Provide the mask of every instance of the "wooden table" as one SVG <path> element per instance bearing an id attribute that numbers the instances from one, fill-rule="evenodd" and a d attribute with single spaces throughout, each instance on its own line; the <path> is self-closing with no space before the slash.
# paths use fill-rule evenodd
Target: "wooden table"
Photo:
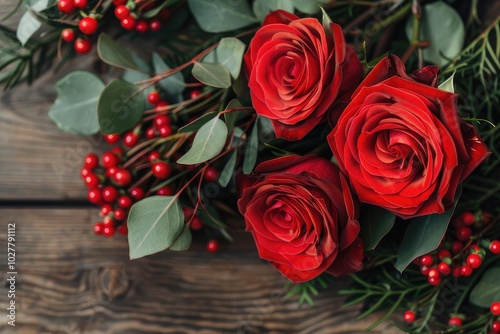
<path id="1" fill-rule="evenodd" d="M 191 251 L 181 253 L 165 252 L 135 261 L 128 260 L 127 238 L 119 236 L 109 239 L 92 234 L 92 225 L 98 218 L 98 209 L 86 203 L 86 191 L 79 177 L 82 157 L 101 143 L 100 137 L 77 137 L 63 133 L 47 118 L 47 112 L 55 97 L 54 83 L 72 68 L 66 67 L 61 73 L 46 73 L 31 87 L 23 85 L 1 95 L 0 104 L 0 257 L 1 278 L 7 273 L 7 224 L 16 224 L 16 328 L 6 325 L 8 283 L 0 292 L 0 334 L 89 333 L 287 333 L 361 333 L 376 317 L 356 321 L 360 308 L 341 309 L 343 298 L 337 295 L 334 287 L 324 291 L 313 306 L 298 307 L 296 298 L 283 299 L 285 279 L 268 264 L 260 260 L 249 235 L 242 233 L 236 234 L 236 241 L 216 254 L 207 253 L 202 244 L 194 244 Z M 78 58 L 79 67 L 90 68 L 95 56 Z M 398 332 L 386 325 L 378 326 L 374 333 Z M 15 3 L 0 0 L 2 13 Z M 346 286 L 348 281 L 339 281 L 337 287 Z"/>

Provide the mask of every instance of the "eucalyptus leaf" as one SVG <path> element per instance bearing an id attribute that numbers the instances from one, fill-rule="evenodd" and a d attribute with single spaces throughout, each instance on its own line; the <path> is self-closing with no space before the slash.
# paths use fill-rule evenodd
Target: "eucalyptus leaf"
<path id="1" fill-rule="evenodd" d="M 221 173 L 218 180 L 219 184 L 223 187 L 227 186 L 231 180 L 234 172 L 237 158 L 237 152 L 236 150 L 231 153 L 230 157 L 226 163 L 226 164 L 221 172 Z"/>
<path id="2" fill-rule="evenodd" d="M 247 0 L 188 0 L 189 7 L 195 19 L 203 31 L 214 33 L 226 32 L 242 28 L 258 22 L 258 21 L 254 16 Z"/>
<path id="3" fill-rule="evenodd" d="M 394 214 L 386 210 L 376 206 L 367 205 L 363 207 L 360 218 L 358 220 L 361 226 L 360 235 L 366 250 L 373 250 L 387 233 L 391 230 L 394 225 L 396 217 Z"/>
<path id="4" fill-rule="evenodd" d="M 206 56 L 202 60 L 203 63 L 214 63 L 224 65 L 229 71 L 233 79 L 237 79 L 240 73 L 245 49 L 245 44 L 238 39 L 233 37 L 227 37 L 221 39 L 216 49 L 211 52 Z"/>
<path id="5" fill-rule="evenodd" d="M 237 111 L 232 111 L 230 112 L 224 113 L 224 116 L 226 124 L 229 130 L 231 130 L 232 129 L 237 118 Z M 242 104 L 236 99 L 232 99 L 228 104 L 225 109 L 226 110 L 232 109 L 235 108 L 242 108 Z"/>
<path id="6" fill-rule="evenodd" d="M 407 228 L 397 252 L 397 260 L 395 264 L 396 269 L 401 272 L 415 259 L 420 256 L 428 253 L 436 249 L 439 245 L 446 231 L 461 193 L 461 187 L 457 192 L 454 207 L 442 214 L 435 214 L 414 218 Z"/>
<path id="7" fill-rule="evenodd" d="M 465 31 L 464 24 L 459 14 L 450 6 L 442 1 L 438 1 L 427 4 L 422 7 L 422 17 L 420 21 L 420 33 L 419 40 L 429 40 L 431 45 L 423 50 L 423 56 L 424 60 L 443 67 L 449 63 L 449 59 L 452 59 L 459 55 L 464 45 Z M 413 24 L 412 19 L 408 19 L 406 26 L 406 36 L 411 40 L 413 32 Z"/>
<path id="8" fill-rule="evenodd" d="M 175 251 L 183 251 L 188 250 L 191 244 L 192 240 L 192 235 L 190 230 L 188 226 L 184 224 L 184 227 L 180 235 L 176 241 L 171 245 L 169 249 Z"/>
<path id="9" fill-rule="evenodd" d="M 192 122 L 178 129 L 178 133 L 184 133 L 193 132 L 198 130 L 205 124 L 209 121 L 214 118 L 218 115 L 218 112 L 213 111 L 205 114 L 197 118 Z"/>
<path id="10" fill-rule="evenodd" d="M 32 13 L 28 9 L 23 15 L 19 21 L 18 27 L 16 32 L 17 38 L 21 43 L 24 46 L 34 33 L 40 28 L 42 23 L 35 18 Z M 47 0 L 39 0 L 31 6 L 31 11 L 39 12 L 47 8 L 49 1 Z"/>
<path id="11" fill-rule="evenodd" d="M 144 199 L 134 204 L 129 212 L 128 221 L 128 238 L 130 250 L 130 259 L 135 259 L 162 251 L 173 246 L 178 241 L 184 228 L 184 215 L 181 206 L 177 197 L 173 196 L 152 196 Z M 181 242 L 175 247 L 179 250 L 184 242 Z"/>
<path id="12" fill-rule="evenodd" d="M 317 14 L 321 9 L 320 7 L 327 4 L 330 0 L 293 0 L 293 3 L 296 9 L 301 12 L 310 15 Z"/>
<path id="13" fill-rule="evenodd" d="M 101 33 L 98 39 L 97 46 L 97 52 L 100 59 L 104 62 L 110 65 L 124 69 L 135 70 L 135 71 L 144 72 L 141 68 L 134 60 L 133 56 L 121 45 L 107 34 Z"/>
<path id="14" fill-rule="evenodd" d="M 140 120 L 145 109 L 144 101 L 146 97 L 144 91 L 138 92 L 137 86 L 122 79 L 116 78 L 109 83 L 102 92 L 99 99 L 97 108 L 99 124 L 102 134 L 108 134 L 121 133 L 134 127 Z"/>
<path id="15" fill-rule="evenodd" d="M 439 89 L 447 91 L 453 93 L 455 92 L 454 87 L 454 79 L 455 71 L 450 77 L 441 84 L 439 85 Z"/>
<path id="16" fill-rule="evenodd" d="M 280 9 L 292 13 L 294 12 L 294 1 L 286 0 L 255 0 L 253 4 L 253 11 L 259 20 L 262 22 L 267 15 L 271 12 Z M 319 10 L 319 7 L 316 8 Z"/>
<path id="17" fill-rule="evenodd" d="M 500 267 L 491 267 L 484 273 L 479 282 L 475 285 L 470 294 L 469 299 L 472 304 L 481 307 L 485 308 L 489 308 L 492 303 L 496 301 L 500 301 L 500 285 L 498 281 L 500 277 Z"/>
<path id="18" fill-rule="evenodd" d="M 258 121 L 256 121 L 253 126 L 252 130 L 245 147 L 245 153 L 243 163 L 243 174 L 250 174 L 255 166 L 257 160 L 259 143 L 258 136 Z"/>
<path id="19" fill-rule="evenodd" d="M 178 72 L 174 74 L 158 82 L 158 83 L 164 90 L 167 94 L 170 100 L 177 102 L 181 102 L 177 99 L 184 90 L 185 90 L 186 86 L 182 72 Z M 167 71 L 171 69 L 163 60 L 157 53 L 153 53 L 152 58 L 154 69 L 156 73 L 162 73 Z"/>
<path id="20" fill-rule="evenodd" d="M 77 71 L 69 74 L 57 82 L 56 89 L 58 96 L 54 104 L 50 109 L 48 113 L 49 118 L 62 130 L 69 133 L 84 135 L 91 135 L 99 132 L 99 124 L 97 116 L 97 106 L 100 95 L 105 86 L 100 79 L 91 73 L 82 71 Z"/>
<path id="21" fill-rule="evenodd" d="M 332 20 L 324 9 L 321 6 L 322 18 L 322 24 L 324 29 L 327 34 L 332 35 L 332 33 L 330 23 L 334 22 Z"/>
<path id="22" fill-rule="evenodd" d="M 196 62 L 193 67 L 192 72 L 193 76 L 201 82 L 209 86 L 220 88 L 229 88 L 231 85 L 231 77 L 230 73 L 226 67 L 222 65 L 218 64 L 204 63 Z"/>
<path id="23" fill-rule="evenodd" d="M 224 147 L 227 137 L 228 132 L 226 124 L 222 120 L 216 117 L 203 125 L 196 134 L 191 147 L 188 152 L 176 162 L 180 164 L 192 165 L 207 161 L 218 155 Z"/>

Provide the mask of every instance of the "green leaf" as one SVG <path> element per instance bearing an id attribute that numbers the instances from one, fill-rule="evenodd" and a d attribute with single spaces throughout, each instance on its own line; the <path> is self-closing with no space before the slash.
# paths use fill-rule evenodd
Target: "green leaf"
<path id="1" fill-rule="evenodd" d="M 176 244 L 175 249 L 182 249 L 185 244 L 186 236 L 181 237 L 184 227 L 184 215 L 181 206 L 177 197 L 171 196 L 152 196 L 144 199 L 134 204 L 129 212 L 128 223 L 128 238 L 130 250 L 130 259 L 135 259 L 162 251 Z"/>
<path id="2" fill-rule="evenodd" d="M 91 135 L 99 132 L 99 124 L 97 116 L 97 106 L 100 94 L 105 86 L 100 79 L 91 73 L 82 71 L 77 71 L 69 74 L 57 82 L 56 89 L 58 96 L 54 104 L 50 109 L 48 113 L 49 118 L 62 130 L 69 133 L 84 135 Z"/>
<path id="3" fill-rule="evenodd" d="M 332 35 L 330 24 L 330 23 L 334 22 L 332 20 L 324 9 L 321 6 L 322 16 L 322 24 L 325 31 L 328 35 Z"/>
<path id="4" fill-rule="evenodd" d="M 422 18 L 420 21 L 420 40 L 428 40 L 432 44 L 427 48 L 423 49 L 423 56 L 424 60 L 433 63 L 442 67 L 449 63 L 448 59 L 452 59 L 459 55 L 463 47 L 465 34 L 465 28 L 460 16 L 453 8 L 442 1 L 425 4 L 422 8 Z M 411 17 L 406 24 L 406 32 L 407 36 L 411 41 L 413 30 L 413 20 Z"/>
<path id="5" fill-rule="evenodd" d="M 420 256 L 428 253 L 436 249 L 439 245 L 446 231 L 461 193 L 461 187 L 457 191 L 454 207 L 442 214 L 435 214 L 414 218 L 406 229 L 401 243 L 397 252 L 397 260 L 394 267 L 401 272 L 416 258 Z"/>
<path id="6" fill-rule="evenodd" d="M 226 187 L 228 185 L 232 178 L 236 163 L 237 157 L 237 150 L 233 151 L 231 155 L 223 169 L 221 173 L 218 181 L 219 183 L 222 187 Z"/>
<path id="7" fill-rule="evenodd" d="M 195 19 L 203 31 L 214 33 L 225 32 L 242 28 L 258 22 L 255 17 L 254 17 L 247 0 L 213 0 L 209 1 L 203 0 L 188 0 L 189 7 Z"/>
<path id="8" fill-rule="evenodd" d="M 366 250 L 370 250 L 374 249 L 385 235 L 391 230 L 394 225 L 396 216 L 392 213 L 386 210 L 376 206 L 366 205 L 368 206 L 363 207 L 359 221 L 361 227 L 360 236 L 363 241 L 364 246 Z"/>
<path id="9" fill-rule="evenodd" d="M 439 89 L 447 91 L 453 93 L 455 92 L 454 87 L 454 79 L 455 71 L 450 77 L 441 84 L 439 85 Z"/>
<path id="10" fill-rule="evenodd" d="M 97 47 L 97 51 L 98 55 L 102 61 L 110 65 L 124 69 L 135 70 L 135 71 L 144 72 L 141 68 L 134 60 L 133 56 L 122 46 L 107 34 L 102 33 L 98 38 Z"/>
<path id="11" fill-rule="evenodd" d="M 219 88 L 229 88 L 231 85 L 231 78 L 230 73 L 226 67 L 222 65 L 218 64 L 202 63 L 196 62 L 192 70 L 192 75 L 201 82 L 206 85 Z"/>
<path id="12" fill-rule="evenodd" d="M 471 303 L 477 306 L 485 308 L 489 308 L 492 303 L 500 300 L 500 285 L 498 282 L 500 275 L 500 267 L 491 267 L 485 272 L 479 282 L 475 285 L 470 294 L 469 299 Z"/>
<path id="13" fill-rule="evenodd" d="M 236 80 L 239 76 L 243 59 L 245 48 L 245 44 L 238 39 L 233 37 L 227 37 L 221 39 L 216 49 L 211 52 L 206 56 L 202 60 L 203 63 L 212 63 L 224 65 L 229 71 L 232 77 Z"/>
<path id="14" fill-rule="evenodd" d="M 293 3 L 296 9 L 301 12 L 307 14 L 311 15 L 316 14 L 321 11 L 321 6 L 326 4 L 330 1 L 328 0 L 293 0 Z"/>
<path id="15" fill-rule="evenodd" d="M 253 4 L 253 11 L 259 20 L 262 22 L 267 15 L 271 12 L 280 9 L 292 13 L 294 12 L 294 3 L 289 0 L 256 0 Z M 319 6 L 318 9 L 319 11 Z"/>
<path id="16" fill-rule="evenodd" d="M 18 25 L 16 34 L 18 40 L 22 43 L 23 47 L 30 38 L 41 26 L 41 22 L 37 20 L 29 10 L 23 14 L 20 20 Z M 47 0 L 38 0 L 31 8 L 32 11 L 39 12 L 47 8 L 49 1 Z"/>
<path id="17" fill-rule="evenodd" d="M 234 111 L 230 112 L 224 113 L 224 116 L 226 124 L 230 131 L 233 127 L 238 115 L 237 116 L 238 111 Z M 232 109 L 234 108 L 238 108 L 242 107 L 242 104 L 236 99 L 232 99 L 228 104 L 225 109 L 226 110 Z"/>
<path id="18" fill-rule="evenodd" d="M 250 135 L 247 142 L 245 149 L 245 153 L 243 163 L 243 174 L 250 174 L 255 166 L 257 160 L 259 143 L 258 138 L 258 121 L 255 121 Z"/>
<path id="19" fill-rule="evenodd" d="M 203 125 L 199 130 L 194 138 L 192 146 L 187 153 L 180 158 L 176 163 L 189 165 L 196 164 L 210 160 L 219 154 L 224 147 L 228 132 L 226 124 L 217 117 L 216 117 Z"/>
<path id="20" fill-rule="evenodd" d="M 97 108 L 99 124 L 102 133 L 106 134 L 121 133 L 132 128 L 141 120 L 145 107 L 144 101 L 146 97 L 144 91 L 137 93 L 137 86 L 122 79 L 117 78 L 109 82 L 102 92 L 99 99 Z"/>
<path id="21" fill-rule="evenodd" d="M 188 226 L 186 225 L 185 224 L 182 232 L 176 241 L 172 245 L 169 249 L 175 251 L 183 251 L 188 250 L 191 244 L 192 240 L 192 235 L 190 230 Z"/>
<path id="22" fill-rule="evenodd" d="M 170 100 L 178 102 L 179 95 L 183 92 L 186 86 L 182 72 L 178 72 L 158 82 L 167 94 Z M 165 72 L 171 69 L 163 60 L 157 53 L 153 53 L 152 58 L 154 69 L 156 73 L 160 73 Z"/>
<path id="23" fill-rule="evenodd" d="M 193 132 L 198 130 L 205 124 L 209 121 L 214 118 L 218 115 L 218 112 L 213 111 L 205 114 L 199 117 L 192 122 L 178 129 L 178 133 L 182 133 Z"/>

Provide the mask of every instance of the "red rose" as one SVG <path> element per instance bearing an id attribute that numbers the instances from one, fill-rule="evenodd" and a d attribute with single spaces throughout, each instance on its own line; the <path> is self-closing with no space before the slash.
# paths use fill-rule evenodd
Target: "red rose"
<path id="1" fill-rule="evenodd" d="M 255 170 L 255 175 L 251 177 L 238 202 L 238 207 L 246 222 L 246 229 L 253 234 L 260 257 L 271 262 L 282 274 L 294 282 L 301 282 L 310 280 L 325 272 L 338 276 L 361 270 L 363 257 L 363 245 L 358 235 L 360 228 L 357 219 L 357 205 L 351 195 L 348 184 L 336 166 L 329 161 L 312 155 L 302 157 L 296 156 L 286 156 L 261 163 Z"/>
<path id="2" fill-rule="evenodd" d="M 435 88 L 437 68 L 429 67 L 408 76 L 400 59 L 394 56 L 389 56 L 382 60 L 363 81 L 353 95 L 352 100 L 342 114 L 336 126 L 327 138 L 342 171 L 347 175 L 360 201 L 382 207 L 405 219 L 436 213 L 443 213 L 452 206 L 458 186 L 490 153 L 479 137 L 474 127 L 462 121 L 458 114 L 457 103 L 458 95 Z"/>
<path id="3" fill-rule="evenodd" d="M 272 120 L 276 136 L 289 140 L 299 140 L 309 133 L 316 125 L 325 120 L 326 115 L 338 97 L 353 90 L 359 82 L 362 76 L 361 64 L 352 48 L 346 45 L 341 27 L 335 23 L 330 24 L 332 36 L 328 35 L 319 21 L 314 18 L 299 18 L 292 14 L 279 10 L 267 15 L 263 27 L 259 29 L 251 41 L 244 58 L 253 105 L 257 113 Z"/>

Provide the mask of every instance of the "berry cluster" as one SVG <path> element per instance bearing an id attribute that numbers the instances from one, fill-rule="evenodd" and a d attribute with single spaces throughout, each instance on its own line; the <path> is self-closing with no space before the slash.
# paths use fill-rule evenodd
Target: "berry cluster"
<path id="1" fill-rule="evenodd" d="M 82 35 L 81 37 L 76 38 L 76 33 L 74 29 L 70 28 L 66 28 L 61 31 L 61 39 L 66 42 L 70 43 L 73 42 L 73 46 L 76 53 L 81 54 L 85 54 L 90 52 L 92 48 L 92 43 L 88 36 L 92 35 L 97 31 L 99 23 L 98 22 L 99 15 L 94 12 L 90 12 L 88 15 L 83 12 L 88 6 L 88 0 L 58 0 L 57 4 L 60 12 L 67 15 L 72 14 L 79 10 L 83 17 L 79 20 L 78 25 L 79 30 Z"/>
<path id="2" fill-rule="evenodd" d="M 103 136 L 106 142 L 116 146 L 99 157 L 94 153 L 89 154 L 85 157 L 81 175 L 88 190 L 88 200 L 100 207 L 100 216 L 104 219 L 94 224 L 94 233 L 111 237 L 117 232 L 124 235 L 128 232 L 126 223 L 129 210 L 134 203 L 148 196 L 154 195 L 163 196 L 171 196 L 177 193 L 182 186 L 182 182 L 175 182 L 180 174 L 186 175 L 195 174 L 200 166 L 189 166 L 179 165 L 172 162 L 180 156 L 179 146 L 167 144 L 173 137 L 181 120 L 173 112 L 169 102 L 162 98 L 160 91 L 154 90 L 147 95 L 147 100 L 152 108 L 138 125 L 131 130 L 122 134 L 108 134 Z M 191 203 L 183 208 L 185 220 L 192 231 L 200 231 L 206 226 L 195 210 L 196 205 Z M 202 182 L 217 182 L 219 175 L 218 169 L 211 165 L 203 165 Z M 217 252 L 220 246 L 218 240 L 212 239 L 207 244 L 207 252 Z M 189 97 L 194 101 L 199 98 L 202 92 L 195 89 L 190 92 Z M 186 141 L 192 140 L 192 135 L 187 134 Z"/>
<path id="3" fill-rule="evenodd" d="M 154 18 L 148 18 L 143 14 L 155 8 L 155 1 L 147 0 L 128 1 L 124 0 L 112 0 L 115 7 L 114 12 L 115 17 L 119 20 L 122 27 L 126 30 L 130 31 L 134 30 L 140 33 L 145 33 L 148 31 L 156 31 L 160 30 L 163 21 L 168 20 L 171 14 L 168 8 L 162 8 Z"/>

